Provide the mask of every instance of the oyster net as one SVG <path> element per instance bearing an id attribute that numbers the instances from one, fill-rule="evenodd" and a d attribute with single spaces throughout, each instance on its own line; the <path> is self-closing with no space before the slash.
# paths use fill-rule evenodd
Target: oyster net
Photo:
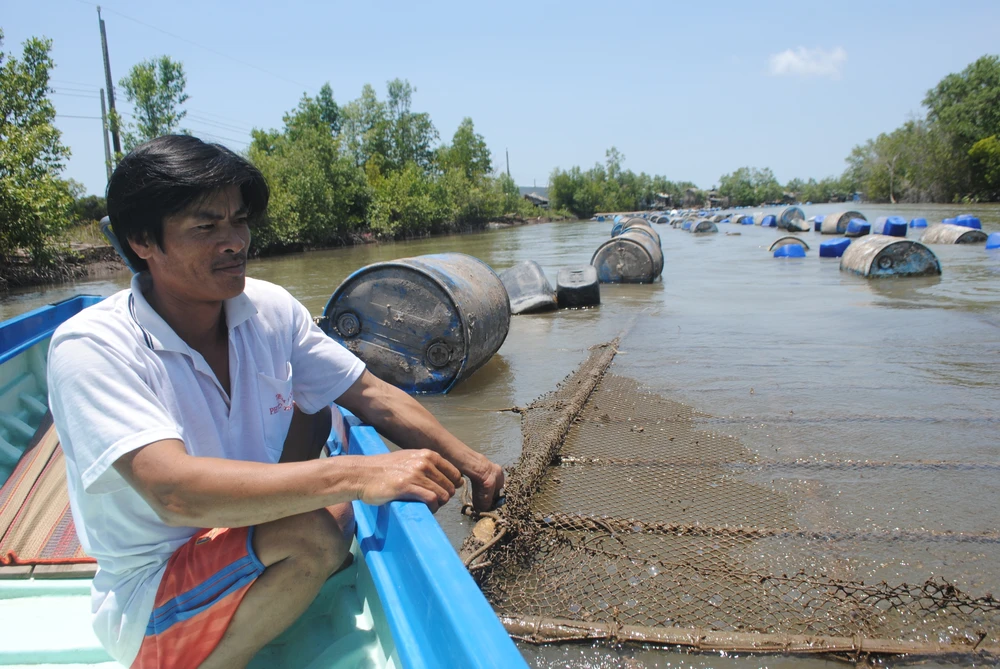
<path id="1" fill-rule="evenodd" d="M 737 439 L 701 430 L 712 417 L 644 389 L 638 382 L 612 372 L 618 340 L 595 349 L 581 367 L 556 389 L 521 410 L 523 452 L 508 478 L 506 504 L 496 512 L 483 514 L 461 553 L 511 635 L 533 643 L 603 639 L 684 646 L 706 650 L 850 654 L 975 655 L 994 661 L 1000 656 L 1000 602 L 990 594 L 973 595 L 940 578 L 908 583 L 865 582 L 853 576 L 850 561 L 835 557 L 869 551 L 873 544 L 889 551 L 940 546 L 959 554 L 969 546 L 1000 550 L 1000 535 L 924 531 L 844 532 L 797 526 L 803 516 L 792 496 L 750 475 L 773 467 L 870 468 L 879 464 L 843 462 L 777 462 L 760 460 Z M 949 463 L 914 463 L 933 470 Z"/>

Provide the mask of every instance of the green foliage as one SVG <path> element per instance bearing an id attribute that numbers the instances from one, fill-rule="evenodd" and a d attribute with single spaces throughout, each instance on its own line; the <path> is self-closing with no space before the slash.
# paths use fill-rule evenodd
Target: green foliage
<path id="1" fill-rule="evenodd" d="M 100 221 L 107 213 L 106 201 L 104 197 L 95 195 L 91 195 L 83 197 L 76 197 L 73 202 L 70 209 L 70 219 L 73 223 L 82 224 L 90 223 L 94 221 Z"/>
<path id="2" fill-rule="evenodd" d="M 369 169 L 369 181 L 372 185 L 374 193 L 369 213 L 369 227 L 378 237 L 395 238 L 406 236 L 420 236 L 441 230 L 448 219 L 451 210 L 443 184 L 433 182 L 416 163 L 410 162 L 401 169 L 383 175 L 373 169 Z"/>
<path id="3" fill-rule="evenodd" d="M 741 167 L 731 174 L 723 175 L 720 179 L 718 191 L 721 196 L 728 197 L 730 206 L 753 206 L 765 203 L 781 202 L 783 190 L 770 168 L 759 168 Z"/>
<path id="4" fill-rule="evenodd" d="M 969 156 L 971 160 L 973 169 L 973 183 L 976 195 L 982 199 L 993 200 L 1000 199 L 1000 142 L 996 134 L 975 143 L 969 151 Z"/>
<path id="5" fill-rule="evenodd" d="M 693 184 L 685 183 L 674 183 L 661 176 L 650 176 L 644 173 L 636 174 L 630 170 L 623 170 L 624 155 L 613 146 L 606 153 L 606 164 L 598 164 L 585 172 L 578 165 L 568 170 L 555 169 L 550 176 L 549 195 L 551 206 L 557 209 L 566 209 L 579 218 L 589 218 L 599 211 L 632 211 L 650 208 L 655 204 L 657 194 L 666 194 L 671 196 L 674 206 L 678 206 L 684 197 L 684 189 Z"/>
<path id="6" fill-rule="evenodd" d="M 822 203 L 847 200 L 854 190 L 843 178 L 828 177 L 818 181 L 812 178 L 804 182 L 800 179 L 794 179 L 785 185 L 785 190 L 796 194 L 796 200 L 802 202 Z"/>
<path id="7" fill-rule="evenodd" d="M 266 219 L 254 231 L 254 245 L 258 251 L 271 251 L 299 244 L 320 245 L 343 243 L 364 221 L 370 193 L 363 171 L 341 151 L 341 139 L 331 133 L 329 121 L 314 113 L 317 100 L 304 96 L 297 109 L 284 117 L 285 127 L 283 132 L 254 130 L 248 157 L 263 173 L 271 188 L 271 198 Z"/>
<path id="8" fill-rule="evenodd" d="M 927 93 L 923 103 L 928 110 L 927 119 L 967 150 L 978 140 L 1000 133 L 1000 56 L 986 55 L 969 65 L 960 73 L 949 74 Z"/>
<path id="9" fill-rule="evenodd" d="M 45 264 L 52 261 L 54 254 L 54 236 L 68 224 L 68 210 L 73 198 L 68 183 L 57 178 L 71 152 L 60 141 L 60 133 L 54 126 L 55 110 L 49 98 L 49 74 L 54 64 L 50 56 L 51 40 L 31 38 L 24 42 L 21 60 L 0 50 L 0 264 L 7 266 L 13 257 L 23 251 L 33 262 Z M 0 30 L 0 47 L 3 41 L 3 34 Z"/>
<path id="10" fill-rule="evenodd" d="M 505 175 L 493 177 L 491 157 L 484 138 L 475 131 L 472 119 L 463 119 L 450 145 L 434 146 L 439 137 L 428 114 L 411 110 L 414 89 L 408 82 L 398 79 L 388 82 L 386 100 L 380 100 L 372 86 L 365 84 L 360 97 L 339 107 L 328 84 L 315 97 L 303 96 L 295 110 L 285 115 L 283 130 L 255 130 L 248 155 L 268 179 L 272 194 L 267 218 L 254 233 L 254 248 L 261 253 L 303 244 L 312 246 L 335 245 L 364 234 L 386 239 L 411 237 L 482 226 L 493 219 L 534 214 L 530 205 L 520 199 L 518 187 Z"/>
<path id="11" fill-rule="evenodd" d="M 143 61 L 133 66 L 128 75 L 120 80 L 119 84 L 123 89 L 126 98 L 135 108 L 134 123 L 124 124 L 123 143 L 126 153 L 141 143 L 175 131 L 187 112 L 179 108 L 190 97 L 184 92 L 186 80 L 182 65 L 165 55 L 158 58 Z"/>
<path id="12" fill-rule="evenodd" d="M 460 124 L 454 135 L 450 146 L 441 147 L 438 156 L 438 165 L 444 170 L 456 169 L 464 173 L 468 179 L 473 181 L 484 178 L 492 172 L 491 154 L 482 135 L 475 132 L 472 118 L 465 117 Z"/>
<path id="13" fill-rule="evenodd" d="M 877 201 L 954 201 L 973 198 L 996 199 L 998 195 L 988 175 L 990 160 L 989 144 L 984 145 L 973 155 L 973 149 L 979 142 L 1000 133 L 1000 57 L 987 54 L 958 73 L 949 74 L 927 93 L 923 103 L 927 110 L 926 118 L 908 121 L 891 133 L 885 133 L 854 148 L 847 159 L 848 167 L 843 177 L 854 188 L 863 192 L 867 199 Z"/>

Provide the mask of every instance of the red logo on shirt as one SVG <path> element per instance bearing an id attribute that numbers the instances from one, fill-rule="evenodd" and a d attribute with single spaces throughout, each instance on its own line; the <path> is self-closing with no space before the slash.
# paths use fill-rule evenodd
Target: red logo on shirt
<path id="1" fill-rule="evenodd" d="M 277 404 L 269 409 L 271 415 L 277 414 L 281 411 L 289 411 L 293 410 L 293 401 L 291 397 L 286 399 L 282 394 L 278 393 L 275 396 Z"/>

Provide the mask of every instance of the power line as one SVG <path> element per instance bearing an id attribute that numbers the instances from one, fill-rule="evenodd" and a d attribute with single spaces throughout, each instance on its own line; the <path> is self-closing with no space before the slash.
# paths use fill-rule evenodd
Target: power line
<path id="1" fill-rule="evenodd" d="M 230 130 L 238 132 L 246 132 L 248 135 L 251 131 L 249 129 L 228 124 L 216 122 L 196 114 L 189 113 L 185 116 L 200 123 L 226 130 Z"/>
<path id="2" fill-rule="evenodd" d="M 71 115 L 60 114 L 56 114 L 56 118 L 64 118 L 81 119 L 98 120 L 102 120 L 101 117 L 95 116 Z"/>
<path id="3" fill-rule="evenodd" d="M 88 87 L 88 89 L 97 90 L 97 88 L 88 83 L 65 80 L 53 78 L 50 78 L 49 81 L 57 84 Z"/>
<path id="4" fill-rule="evenodd" d="M 100 95 L 96 94 L 88 94 L 72 93 L 62 92 L 54 90 L 52 93 L 55 95 L 60 95 L 60 96 L 80 98 L 91 99 L 98 99 Z"/>
<path id="5" fill-rule="evenodd" d="M 222 52 L 189 39 L 140 20 L 113 9 L 104 6 L 103 9 L 108 12 L 115 14 L 123 18 L 169 36 L 210 52 L 214 54 L 245 66 L 262 72 L 283 81 L 307 88 L 309 88 L 309 85 L 288 78 L 248 62 L 244 61 Z M 85 0 L 75 0 L 79 3 L 95 7 L 99 5 Z"/>
<path id="6" fill-rule="evenodd" d="M 236 143 L 245 146 L 249 146 L 249 142 L 247 141 L 222 136 L 201 128 L 188 127 L 187 130 L 199 133 L 206 137 L 218 139 Z"/>
<path id="7" fill-rule="evenodd" d="M 219 114 L 199 109 L 191 109 L 190 111 L 210 117 L 214 117 L 219 120 L 232 122 L 237 125 L 248 126 L 253 125 L 244 121 L 230 118 Z"/>
<path id="8" fill-rule="evenodd" d="M 66 91 L 80 93 L 92 93 L 97 94 L 100 89 L 93 87 L 85 87 L 69 86 L 59 84 L 53 87 L 52 91 Z"/>

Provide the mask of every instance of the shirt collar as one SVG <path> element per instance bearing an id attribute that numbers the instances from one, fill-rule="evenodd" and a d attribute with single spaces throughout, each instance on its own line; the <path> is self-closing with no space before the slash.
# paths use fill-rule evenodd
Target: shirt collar
<path id="1" fill-rule="evenodd" d="M 161 349 L 190 354 L 190 348 L 149 304 L 144 295 L 144 291 L 150 289 L 152 280 L 147 271 L 133 274 L 129 299 L 129 315 L 140 330 L 147 345 L 153 349 Z M 226 316 L 227 328 L 231 331 L 258 313 L 253 301 L 245 291 L 223 303 Z"/>

